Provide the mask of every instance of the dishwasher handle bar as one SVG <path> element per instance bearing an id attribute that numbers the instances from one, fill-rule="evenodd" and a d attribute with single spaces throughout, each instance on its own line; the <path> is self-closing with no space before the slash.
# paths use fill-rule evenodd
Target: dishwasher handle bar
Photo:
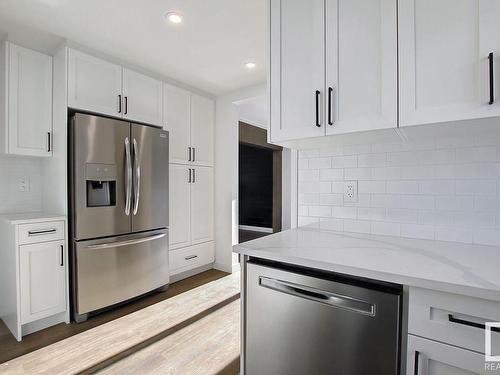
<path id="1" fill-rule="evenodd" d="M 376 305 L 362 300 L 347 296 L 330 292 L 315 288 L 286 281 L 260 276 L 259 279 L 259 285 L 263 287 L 294 296 L 328 305 L 337 308 L 357 313 L 374 317 L 376 314 Z"/>

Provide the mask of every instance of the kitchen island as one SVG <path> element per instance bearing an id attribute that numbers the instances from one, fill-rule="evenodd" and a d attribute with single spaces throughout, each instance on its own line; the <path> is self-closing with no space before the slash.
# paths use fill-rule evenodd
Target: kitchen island
<path id="1" fill-rule="evenodd" d="M 330 345 L 332 357 L 342 352 L 343 373 L 356 374 L 369 368 L 372 374 L 385 373 L 374 363 L 363 363 L 368 353 L 356 352 L 356 348 L 347 351 L 330 338 L 345 333 L 344 340 L 355 346 L 374 334 L 376 328 L 390 321 L 398 327 L 397 354 L 397 366 L 392 373 L 437 375 L 455 373 L 460 369 L 465 374 L 499 373 L 486 368 L 485 355 L 485 323 L 500 321 L 500 249 L 495 247 L 384 236 L 326 231 L 311 226 L 293 229 L 235 246 L 233 250 L 241 256 L 242 268 L 242 372 L 249 374 L 256 373 L 255 361 L 272 367 L 274 373 L 297 373 L 292 369 L 310 369 L 318 374 L 325 368 L 312 363 L 307 364 L 320 350 L 317 345 Z M 499 333 L 493 328 L 491 355 L 500 354 Z M 368 324 L 383 314 L 387 314 L 382 321 L 373 326 Z M 397 316 L 393 314 L 395 296 L 399 296 Z M 268 351 L 267 362 L 258 356 Z M 307 309 L 307 314 L 301 315 L 301 309 Z M 330 332 L 334 326 L 336 330 L 335 336 Z M 358 341 L 350 339 L 357 334 Z M 348 360 L 346 354 L 355 356 Z M 296 327 L 308 327 L 306 331 Z M 341 319 L 342 325 L 335 326 Z"/>

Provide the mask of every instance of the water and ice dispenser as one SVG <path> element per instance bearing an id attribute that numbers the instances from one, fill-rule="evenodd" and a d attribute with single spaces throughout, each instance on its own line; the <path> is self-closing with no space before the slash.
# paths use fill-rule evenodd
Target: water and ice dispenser
<path id="1" fill-rule="evenodd" d="M 90 164 L 86 164 L 86 180 L 87 202 L 87 207 L 93 207 L 116 206 L 116 165 L 112 164 Z"/>

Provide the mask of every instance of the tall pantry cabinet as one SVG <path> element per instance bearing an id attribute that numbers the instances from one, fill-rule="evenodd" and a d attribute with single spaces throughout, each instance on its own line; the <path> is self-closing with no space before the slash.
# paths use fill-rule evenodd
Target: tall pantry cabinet
<path id="1" fill-rule="evenodd" d="M 205 265 L 213 263 L 214 259 L 214 174 L 213 170 L 214 152 L 214 124 L 215 108 L 213 100 L 164 83 L 163 99 L 164 129 L 169 131 L 170 143 L 170 189 L 169 193 L 170 199 L 169 205 L 170 225 L 169 230 L 170 270 L 174 278 Z"/>

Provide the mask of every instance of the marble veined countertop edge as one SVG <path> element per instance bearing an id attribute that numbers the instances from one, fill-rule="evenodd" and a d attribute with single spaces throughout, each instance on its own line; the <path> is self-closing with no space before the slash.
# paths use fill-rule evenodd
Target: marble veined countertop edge
<path id="1" fill-rule="evenodd" d="M 239 254 L 306 267 L 406 285 L 412 287 L 419 287 L 492 300 L 500 301 L 500 247 L 406 238 L 330 231 L 311 226 L 306 226 L 285 231 L 234 246 L 233 251 Z"/>

